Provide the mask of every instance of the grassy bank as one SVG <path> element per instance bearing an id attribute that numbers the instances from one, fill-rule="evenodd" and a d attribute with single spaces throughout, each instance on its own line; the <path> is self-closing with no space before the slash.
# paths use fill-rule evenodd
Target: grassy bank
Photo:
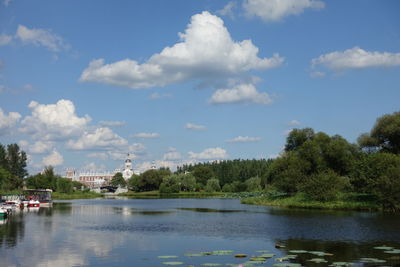
<path id="1" fill-rule="evenodd" d="M 158 192 L 160 191 L 156 191 L 138 192 L 129 191 L 126 193 L 122 193 L 117 196 L 138 197 L 138 198 L 143 197 L 143 198 L 150 197 L 155 197 L 175 198 L 173 197 L 180 198 L 196 198 L 215 197 L 220 197 L 224 196 L 225 193 L 219 192 L 215 192 L 211 193 L 207 192 L 188 192 L 170 193 L 166 194 Z"/>
<path id="2" fill-rule="evenodd" d="M 293 196 L 283 197 L 275 197 L 271 196 L 266 193 L 258 197 L 242 198 L 240 203 L 247 204 L 257 205 L 274 206 L 293 208 L 318 209 L 343 210 L 375 211 L 381 210 L 381 206 L 373 199 L 368 196 L 364 195 L 348 194 L 343 194 L 339 196 L 337 200 L 324 202 L 318 201 L 309 200 L 305 195 L 300 193 Z"/>
<path id="3" fill-rule="evenodd" d="M 87 199 L 94 198 L 103 197 L 103 194 L 101 194 L 93 192 L 89 192 L 75 191 L 76 192 L 68 193 L 63 193 L 53 192 L 52 195 L 52 199 L 56 200 L 65 199 Z"/>

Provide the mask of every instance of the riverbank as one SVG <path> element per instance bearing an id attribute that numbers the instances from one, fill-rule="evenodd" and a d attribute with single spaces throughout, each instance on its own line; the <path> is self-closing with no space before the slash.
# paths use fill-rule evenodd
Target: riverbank
<path id="1" fill-rule="evenodd" d="M 314 201 L 310 200 L 303 194 L 299 193 L 293 196 L 283 197 L 276 197 L 269 195 L 267 193 L 257 197 L 244 198 L 240 199 L 242 204 L 258 205 L 269 206 L 273 206 L 291 208 L 317 209 L 336 210 L 345 210 L 368 211 L 379 211 L 383 208 L 378 204 L 376 200 L 367 195 L 355 194 L 343 194 L 339 196 L 337 200 L 324 202 L 318 201 Z"/>

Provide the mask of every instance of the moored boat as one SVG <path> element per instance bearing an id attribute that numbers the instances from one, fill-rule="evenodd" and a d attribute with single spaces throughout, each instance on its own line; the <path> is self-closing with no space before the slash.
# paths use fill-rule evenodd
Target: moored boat
<path id="1" fill-rule="evenodd" d="M 2 207 L 0 207 L 0 219 L 3 219 L 8 217 L 8 213 L 7 209 L 6 209 Z"/>

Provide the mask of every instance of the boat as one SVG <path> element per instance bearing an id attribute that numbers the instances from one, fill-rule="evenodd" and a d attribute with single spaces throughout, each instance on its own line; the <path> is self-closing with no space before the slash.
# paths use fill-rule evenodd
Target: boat
<path id="1" fill-rule="evenodd" d="M 0 207 L 0 219 L 4 219 L 8 217 L 8 210 L 2 207 Z"/>
<path id="2" fill-rule="evenodd" d="M 50 189 L 26 189 L 28 190 L 24 190 L 25 199 L 29 200 L 27 204 L 29 208 L 29 201 L 33 199 L 39 201 L 40 203 L 40 207 L 48 207 L 52 206 L 52 200 L 51 196 L 52 190 Z M 25 201 L 24 204 L 26 203 Z"/>
<path id="3" fill-rule="evenodd" d="M 30 199 L 28 202 L 27 207 L 30 208 L 36 207 L 40 207 L 40 203 L 39 200 L 35 199 Z"/>

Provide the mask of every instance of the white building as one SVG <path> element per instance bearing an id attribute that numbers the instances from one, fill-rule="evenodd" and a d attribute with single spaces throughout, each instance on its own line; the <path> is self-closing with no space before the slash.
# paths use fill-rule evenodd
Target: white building
<path id="1" fill-rule="evenodd" d="M 95 171 L 83 172 L 79 172 L 79 173 L 72 169 L 67 169 L 66 172 L 65 178 L 68 178 L 74 181 L 77 181 L 90 187 L 98 187 L 110 184 L 112 179 L 116 173 L 121 172 L 125 180 L 129 179 L 134 174 L 138 173 L 133 171 L 132 161 L 130 158 L 129 153 L 125 161 L 123 170 L 117 169 L 111 172 L 101 172 Z"/>

